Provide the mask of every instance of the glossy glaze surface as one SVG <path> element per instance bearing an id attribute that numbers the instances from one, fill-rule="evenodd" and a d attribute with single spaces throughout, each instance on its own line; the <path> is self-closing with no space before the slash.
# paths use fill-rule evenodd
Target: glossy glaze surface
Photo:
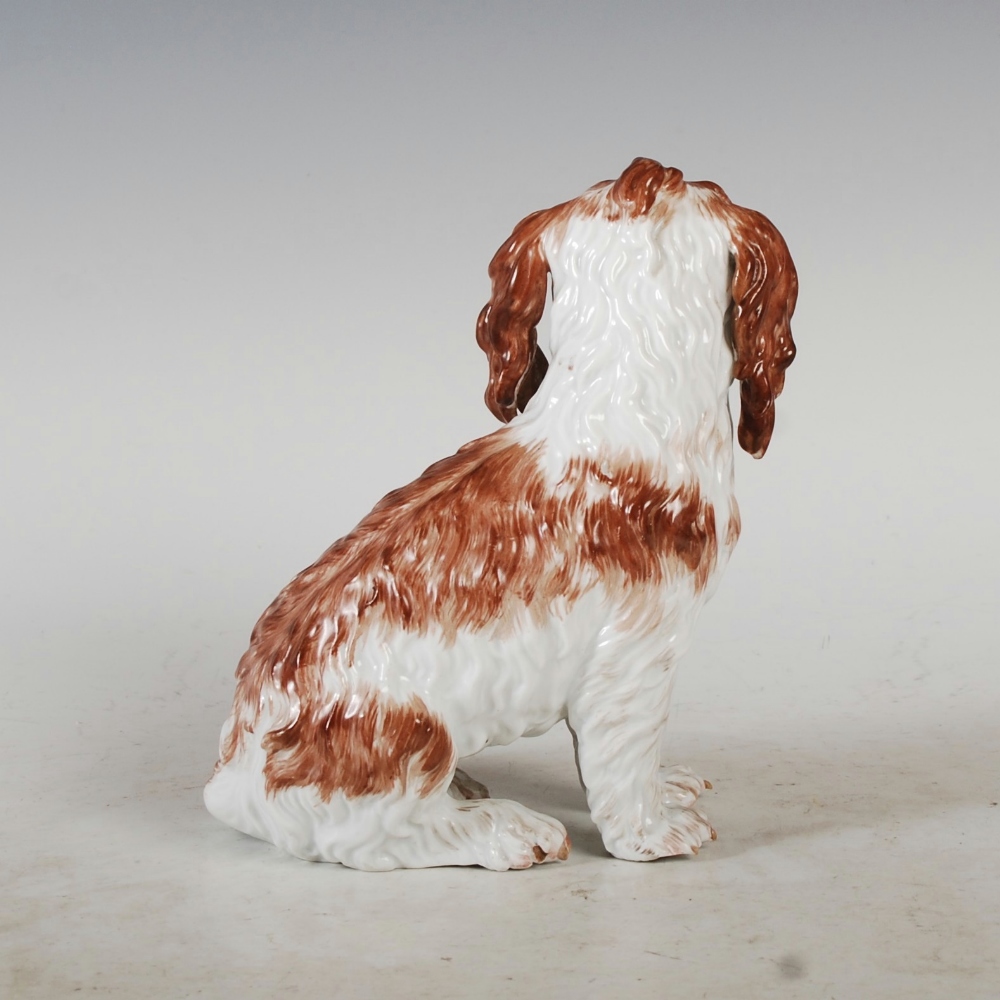
<path id="1" fill-rule="evenodd" d="M 685 184 L 680 171 L 640 157 L 618 179 L 522 221 L 491 262 L 492 296 L 479 318 L 476 337 L 489 358 L 488 406 L 507 426 L 433 466 L 415 482 L 386 496 L 356 528 L 292 581 L 262 615 L 240 664 L 233 713 L 223 729 L 219 763 L 204 795 L 212 814 L 297 856 L 370 870 L 470 863 L 501 870 L 566 858 L 570 844 L 562 823 L 509 800 L 494 800 L 456 764 L 485 748 L 569 724 L 590 811 L 609 853 L 632 861 L 695 852 L 716 834 L 695 803 L 706 784 L 684 767 L 662 767 L 658 753 L 678 660 L 739 536 L 740 518 L 733 491 L 733 436 L 727 393 L 734 377 L 742 382 L 739 443 L 757 458 L 766 452 L 774 424 L 774 402 L 795 352 L 789 326 L 798 286 L 785 241 L 762 215 L 733 205 L 716 184 Z M 539 350 L 536 330 L 551 280 L 551 360 Z"/>

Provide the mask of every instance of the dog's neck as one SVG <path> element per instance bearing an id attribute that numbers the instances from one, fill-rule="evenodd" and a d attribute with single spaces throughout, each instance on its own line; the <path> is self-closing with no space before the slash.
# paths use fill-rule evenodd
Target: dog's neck
<path id="1" fill-rule="evenodd" d="M 644 219 L 618 224 L 602 218 L 570 218 L 564 233 L 552 234 L 544 246 L 552 275 L 550 367 L 538 391 L 513 426 L 520 441 L 544 442 L 545 463 L 554 479 L 576 457 L 638 459 L 657 466 L 671 483 L 697 482 L 713 492 L 732 489 L 733 440 L 728 397 L 734 357 L 724 329 L 730 297 L 730 262 L 727 234 L 714 220 L 700 212 L 694 199 L 685 199 L 666 223 Z"/>

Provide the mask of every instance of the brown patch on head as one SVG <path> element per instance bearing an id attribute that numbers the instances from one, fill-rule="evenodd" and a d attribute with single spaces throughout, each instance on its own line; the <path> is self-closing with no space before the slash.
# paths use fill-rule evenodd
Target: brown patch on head
<path id="1" fill-rule="evenodd" d="M 684 188 L 682 172 L 674 168 L 665 168 L 658 161 L 638 156 L 612 186 L 608 194 L 607 217 L 611 219 L 625 218 L 634 219 L 649 214 L 662 187 L 675 195 Z"/>
<path id="2" fill-rule="evenodd" d="M 266 735 L 261 743 L 268 756 L 264 770 L 266 792 L 270 794 L 291 786 L 314 786 L 325 802 L 337 791 L 349 797 L 389 793 L 397 787 L 405 791 L 411 781 L 417 784 L 421 797 L 437 789 L 450 775 L 455 761 L 453 744 L 443 723 L 432 714 L 417 696 L 402 705 L 381 695 L 371 694 L 335 702 L 329 710 L 318 714 L 302 710 L 293 723 Z"/>
<path id="3" fill-rule="evenodd" d="M 774 401 L 783 389 L 785 371 L 795 358 L 796 351 L 790 327 L 798 292 L 797 274 L 785 241 L 770 221 L 760 213 L 734 205 L 717 185 L 705 181 L 691 185 L 707 192 L 706 207 L 729 226 L 734 264 L 732 290 L 732 333 L 735 356 L 734 378 L 741 382 L 741 412 L 738 431 L 739 444 L 756 459 L 762 457 L 767 449 L 774 427 Z"/>
<path id="4" fill-rule="evenodd" d="M 690 577 L 697 592 L 704 588 L 716 563 L 718 543 L 714 508 L 702 500 L 697 485 L 671 489 L 645 463 L 610 463 L 581 458 L 572 461 L 553 491 L 533 454 L 500 433 L 465 446 L 457 454 L 431 467 L 415 482 L 388 495 L 359 526 L 289 584 L 260 618 L 237 672 L 236 721 L 222 754 L 228 760 L 255 724 L 264 704 L 298 702 L 299 719 L 271 749 L 288 751 L 287 739 L 316 740 L 312 719 L 324 704 L 323 670 L 336 661 L 340 670 L 349 669 L 358 640 L 372 628 L 425 634 L 435 629 L 449 643 L 463 630 L 508 634 L 529 619 L 539 622 L 565 613 L 583 594 L 600 584 L 628 610 L 630 595 L 641 604 L 647 597 L 637 585 L 660 585 L 679 575 Z"/>
<path id="5" fill-rule="evenodd" d="M 654 160 L 639 157 L 615 180 L 600 183 L 578 198 L 530 215 L 516 225 L 511 235 L 495 254 L 488 268 L 492 288 L 490 300 L 481 311 L 477 323 L 477 342 L 488 356 L 490 372 L 485 398 L 489 410 L 505 424 L 526 407 L 547 373 L 548 363 L 537 342 L 537 325 L 543 315 L 548 285 L 549 269 L 543 246 L 544 233 L 564 227 L 572 216 L 593 216 L 602 211 L 608 220 L 632 220 L 650 214 L 661 190 L 677 195 L 685 188 L 680 170 L 664 167 Z M 663 219 L 669 210 L 661 198 Z"/>

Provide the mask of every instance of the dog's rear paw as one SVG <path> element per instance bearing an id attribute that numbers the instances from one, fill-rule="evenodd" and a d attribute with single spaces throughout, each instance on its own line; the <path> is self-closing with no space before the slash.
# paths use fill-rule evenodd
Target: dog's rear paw
<path id="1" fill-rule="evenodd" d="M 456 808 L 472 813 L 469 834 L 477 840 L 474 846 L 477 863 L 483 867 L 498 871 L 528 868 L 535 864 L 564 860 L 568 857 L 571 845 L 566 830 L 560 822 L 509 800 L 482 799 L 469 802 Z"/>

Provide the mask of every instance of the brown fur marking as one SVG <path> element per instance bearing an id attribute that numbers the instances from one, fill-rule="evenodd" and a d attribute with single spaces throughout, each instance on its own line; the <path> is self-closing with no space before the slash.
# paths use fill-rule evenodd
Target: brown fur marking
<path id="1" fill-rule="evenodd" d="M 708 209 L 728 223 L 734 250 L 732 330 L 736 360 L 733 376 L 741 382 L 741 412 L 737 436 L 741 447 L 756 458 L 762 457 L 767 449 L 774 427 L 774 402 L 784 386 L 785 371 L 795 358 L 796 350 L 790 327 L 798 292 L 797 274 L 785 241 L 770 221 L 762 214 L 733 204 L 718 185 L 708 182 L 696 182 L 692 185 L 709 193 Z"/>
<path id="2" fill-rule="evenodd" d="M 564 611 L 597 583 L 626 592 L 633 584 L 662 584 L 683 566 L 699 590 L 705 586 L 718 557 L 715 512 L 694 486 L 670 489 L 644 463 L 613 465 L 580 458 L 573 461 L 553 492 L 532 453 L 500 432 L 465 446 L 457 454 L 430 467 L 418 480 L 384 498 L 353 532 L 338 542 L 286 587 L 259 620 L 237 671 L 236 719 L 222 758 L 231 759 L 270 698 L 287 691 L 298 699 L 301 722 L 287 730 L 315 744 L 314 728 L 325 720 L 317 714 L 324 703 L 321 669 L 337 655 L 348 667 L 357 641 L 373 624 L 420 634 L 440 627 L 446 642 L 454 642 L 459 631 L 491 629 L 496 636 L 512 630 L 525 612 L 538 622 Z M 271 752 L 288 751 L 290 743 L 273 743 Z"/>
<path id="3" fill-rule="evenodd" d="M 489 381 L 485 396 L 487 406 L 498 419 L 507 423 L 524 407 L 540 384 L 549 364 L 537 343 L 537 325 L 543 314 L 548 285 L 549 270 L 542 246 L 542 235 L 549 227 L 567 219 L 578 206 L 575 200 L 530 215 L 517 224 L 509 238 L 495 254 L 489 266 L 493 294 L 477 319 L 477 342 L 487 355 L 490 369 Z"/>
<path id="4" fill-rule="evenodd" d="M 613 185 L 608 194 L 606 217 L 613 221 L 620 218 L 633 219 L 649 214 L 661 188 L 666 188 L 671 194 L 679 194 L 684 188 L 682 172 L 674 168 L 666 168 L 656 161 L 638 156 Z"/>
<path id="5" fill-rule="evenodd" d="M 424 797 L 434 790 L 450 775 L 454 759 L 454 747 L 444 724 L 429 712 L 421 699 L 414 697 L 404 705 L 372 693 L 358 703 L 338 701 L 331 710 L 320 716 L 303 712 L 291 725 L 267 734 L 262 744 L 268 756 L 264 769 L 266 793 L 271 794 L 291 786 L 314 786 L 325 802 L 338 790 L 348 797 L 388 793 L 398 786 L 405 791 L 410 778 L 420 781 L 419 794 Z"/>

